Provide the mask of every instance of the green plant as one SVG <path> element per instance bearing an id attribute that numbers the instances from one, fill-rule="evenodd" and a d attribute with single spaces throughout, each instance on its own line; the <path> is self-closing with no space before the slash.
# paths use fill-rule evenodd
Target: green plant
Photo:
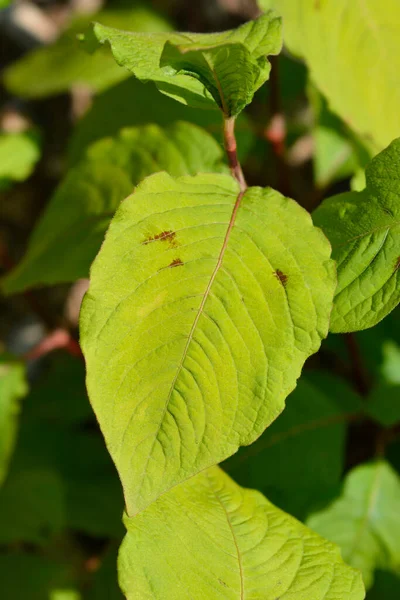
<path id="1" fill-rule="evenodd" d="M 359 89 L 329 51 L 339 30 L 317 39 L 302 38 L 302 29 L 325 28 L 340 7 L 352 30 L 355 17 L 351 9 L 329 0 L 314 3 L 265 0 L 262 7 L 283 13 L 290 50 L 303 56 L 312 73 L 312 86 L 295 63 L 289 63 L 288 73 L 298 73 L 301 88 L 314 108 L 315 184 L 309 210 L 278 190 L 247 184 L 240 157 L 261 155 L 243 111 L 260 94 L 282 46 L 282 19 L 271 10 L 231 31 L 201 34 L 175 33 L 161 20 L 158 33 L 122 30 L 97 22 L 83 35 L 77 53 L 87 51 L 84 65 L 97 65 L 87 80 L 97 92 L 116 85 L 98 99 L 75 131 L 70 148 L 70 166 L 34 230 L 24 258 L 1 279 L 4 294 L 24 292 L 35 286 L 72 282 L 91 275 L 80 313 L 80 342 L 86 365 L 86 389 L 123 489 L 124 502 L 107 456 L 95 431 L 83 429 L 90 417 L 83 389 L 83 371 L 78 359 L 54 364 L 49 381 L 26 399 L 18 444 L 0 495 L 0 543 L 11 545 L 21 539 L 40 548 L 41 556 L 22 554 L 25 572 L 40 571 L 35 599 L 50 593 L 49 580 L 57 582 L 61 598 L 118 598 L 113 565 L 115 549 L 122 535 L 119 514 L 124 503 L 125 535 L 119 550 L 118 577 L 123 594 L 130 600 L 163 599 L 361 600 L 373 585 L 378 568 L 377 583 L 367 597 L 397 589 L 398 579 L 386 580 L 387 572 L 398 575 L 400 562 L 399 393 L 400 378 L 399 313 L 395 310 L 400 300 L 400 146 L 398 113 L 389 106 L 385 127 L 380 113 L 368 119 L 374 97 L 357 109 Z M 76 554 L 76 541 L 57 542 L 66 530 L 84 531 L 89 536 L 111 540 L 99 577 L 83 597 L 65 563 L 47 564 L 48 549 L 54 546 L 62 557 Z M 1 423 L 7 442 L 0 449 L 1 469 L 6 473 L 17 430 L 16 404 L 26 392 L 20 365 L 5 355 L 0 365 Z M 24 69 L 51 64 L 52 52 L 64 52 L 69 37 L 6 70 L 7 85 L 24 96 Z M 118 113 L 104 125 L 101 115 L 131 89 L 141 96 L 125 123 Z M 56 329 L 34 355 L 58 347 L 80 355 L 72 334 Z M 56 81 L 41 81 L 36 93 L 56 92 L 82 76 L 72 54 L 69 71 Z M 279 188 L 285 192 L 289 183 L 279 134 L 266 133 L 273 145 Z M 374 436 L 373 452 L 361 457 L 344 446 L 349 429 L 356 444 L 358 429 Z M 77 382 L 68 411 L 61 417 L 53 401 L 65 382 Z M 329 197 L 326 186 L 354 175 L 353 189 Z M 335 79 L 326 75 L 322 42 L 338 72 Z M 13 569 L 14 554 L 0 555 L 0 573 Z M 149 99 L 158 103 L 155 87 L 160 94 L 159 115 L 146 114 Z M 10 599 L 25 593 L 5 579 Z M 15 523 L 8 518 L 10 505 L 25 518 Z M 392 86 L 392 73 L 379 72 L 385 86 Z M 388 51 L 400 44 L 389 35 Z M 126 79 L 128 71 L 147 85 Z M 107 45 L 119 66 L 111 65 Z"/>

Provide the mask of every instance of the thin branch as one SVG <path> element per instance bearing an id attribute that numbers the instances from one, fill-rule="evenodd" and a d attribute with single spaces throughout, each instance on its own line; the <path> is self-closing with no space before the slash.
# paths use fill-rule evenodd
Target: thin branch
<path id="1" fill-rule="evenodd" d="M 234 176 L 239 183 L 241 192 L 243 192 L 247 189 L 247 185 L 237 154 L 237 145 L 234 128 L 235 128 L 235 120 L 234 116 L 229 118 L 224 118 L 224 126 L 223 130 L 224 136 L 224 144 L 228 160 L 232 175 Z"/>

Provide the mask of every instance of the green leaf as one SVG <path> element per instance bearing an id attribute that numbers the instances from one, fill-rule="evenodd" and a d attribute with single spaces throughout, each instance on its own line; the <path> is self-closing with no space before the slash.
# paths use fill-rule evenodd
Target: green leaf
<path id="1" fill-rule="evenodd" d="M 90 52 L 100 44 L 109 43 L 117 63 L 127 69 L 142 81 L 154 81 L 161 92 L 185 104 L 206 108 L 220 108 L 227 117 L 237 116 L 252 99 L 255 92 L 269 77 L 270 67 L 266 55 L 278 54 L 281 48 L 281 21 L 271 12 L 234 30 L 212 34 L 180 33 L 161 33 L 150 35 L 122 31 L 95 23 L 91 35 L 86 33 L 85 42 Z"/>
<path id="2" fill-rule="evenodd" d="M 313 529 L 341 547 L 344 560 L 352 566 L 361 570 L 366 588 L 372 587 L 373 573 L 376 568 L 398 571 L 400 564 L 400 522 L 398 517 L 400 502 L 400 479 L 394 470 L 384 461 L 380 461 L 355 468 L 346 477 L 342 496 L 325 509 L 311 516 L 307 523 Z"/>
<path id="3" fill-rule="evenodd" d="M 165 127 L 172 124 L 176 121 L 184 120 L 203 127 L 222 145 L 221 115 L 216 111 L 200 110 L 183 105 L 159 93 L 153 82 L 144 85 L 134 77 L 130 78 L 99 95 L 95 98 L 92 106 L 75 127 L 69 145 L 69 155 L 71 163 L 76 164 L 84 155 L 89 145 L 103 137 L 116 136 L 121 128 L 150 124 L 155 124 Z M 247 155 L 255 137 L 249 120 L 243 112 L 237 119 L 235 128 L 239 155 L 241 160 Z"/>
<path id="4" fill-rule="evenodd" d="M 302 375 L 296 388 L 288 398 L 285 410 L 282 414 L 262 435 L 253 445 L 242 449 L 224 464 L 224 468 L 242 485 L 259 489 L 284 510 L 302 519 L 315 509 L 328 497 L 337 492 L 344 466 L 345 448 L 347 425 L 353 415 L 361 412 L 362 406 L 360 400 L 349 387 L 337 378 L 322 373 Z"/>
<path id="5" fill-rule="evenodd" d="M 158 171 L 165 170 L 174 175 L 194 174 L 198 172 L 226 171 L 227 167 L 222 162 L 223 150 L 211 136 L 194 125 L 179 122 L 163 129 L 155 125 L 123 130 L 117 137 L 102 140 L 89 148 L 85 159 L 80 166 L 70 170 L 65 180 L 60 184 L 32 235 L 26 255 L 19 265 L 4 279 L 2 288 L 5 293 L 16 293 L 33 286 L 71 281 L 88 276 L 90 265 L 99 249 L 110 220 L 121 201 L 131 193 L 133 186 L 146 176 Z"/>
<path id="6" fill-rule="evenodd" d="M 285 43 L 293 53 L 304 57 L 310 69 L 311 78 L 328 100 L 331 109 L 340 115 L 344 121 L 378 151 L 388 145 L 393 138 L 400 135 L 400 83 L 398 75 L 400 68 L 400 25 L 397 0 L 384 0 L 380 2 L 339 0 L 258 0 L 263 9 L 276 9 L 284 19 Z"/>
<path id="7" fill-rule="evenodd" d="M 343 564 L 338 549 L 274 506 L 258 492 L 241 488 L 217 467 L 213 467 L 171 490 L 141 514 L 132 519 L 124 519 L 128 532 L 120 549 L 119 562 L 120 584 L 128 600 L 190 598 L 197 600 L 208 598 L 228 599 L 301 600 L 359 600 L 365 597 L 360 574 Z"/>
<path id="8" fill-rule="evenodd" d="M 250 188 L 242 195 L 237 182 L 228 175 L 203 175 L 174 179 L 162 172 L 144 180 L 132 195 L 123 202 L 113 220 L 101 250 L 91 269 L 91 283 L 81 311 L 81 343 L 86 359 L 89 396 L 121 478 L 129 515 L 146 507 L 162 493 L 197 472 L 232 455 L 240 445 L 250 445 L 279 414 L 300 373 L 304 360 L 319 348 L 321 338 L 326 336 L 335 280 L 329 245 L 319 230 L 313 227 L 310 215 L 295 202 L 270 189 Z"/>
<path id="9" fill-rule="evenodd" d="M 7 473 L 10 458 L 14 449 L 18 427 L 18 420 L 20 409 L 20 400 L 24 397 L 27 392 L 27 385 L 25 379 L 25 370 L 23 364 L 11 360 L 4 356 L 0 356 L 0 487 L 3 482 Z"/>
<path id="10" fill-rule="evenodd" d="M 40 148 L 38 142 L 37 136 L 30 133 L 25 132 L 23 133 L 0 133 L 0 189 L 5 186 L 11 181 L 22 181 L 28 178 L 40 156 Z"/>
<path id="11" fill-rule="evenodd" d="M 16 552 L 5 554 L 0 554 L 0 594 L 3 599 L 11 600 L 80 600 L 81 596 L 74 587 L 74 579 L 71 566 L 39 555 Z"/>
<path id="12" fill-rule="evenodd" d="M 15 95 L 30 98 L 40 98 L 68 91 L 73 86 L 86 86 L 95 91 L 101 91 L 125 79 L 129 76 L 127 72 L 116 65 L 111 53 L 105 49 L 92 56 L 85 52 L 77 38 L 77 34 L 89 26 L 94 17 L 102 23 L 116 27 L 123 27 L 132 31 L 151 32 L 161 32 L 169 31 L 170 27 L 166 21 L 148 7 L 140 6 L 135 8 L 106 10 L 97 14 L 79 18 L 72 22 L 71 26 L 54 44 L 36 49 L 14 63 L 4 71 L 4 82 L 8 90 Z"/>
<path id="13" fill-rule="evenodd" d="M 366 189 L 361 192 L 349 192 L 327 199 L 313 214 L 314 222 L 322 228 L 332 245 L 332 256 L 337 261 L 338 271 L 338 282 L 330 328 L 332 332 L 354 331 L 371 327 L 384 318 L 400 301 L 399 269 L 400 263 L 400 137 L 371 161 L 366 170 Z"/>

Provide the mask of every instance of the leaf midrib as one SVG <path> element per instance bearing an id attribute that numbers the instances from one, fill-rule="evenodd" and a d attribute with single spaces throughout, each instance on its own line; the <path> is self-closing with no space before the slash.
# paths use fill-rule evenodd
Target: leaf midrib
<path id="1" fill-rule="evenodd" d="M 146 474 L 148 465 L 157 439 L 168 408 L 175 385 L 183 366 L 199 320 L 203 312 L 204 307 L 209 295 L 212 286 L 222 264 L 225 253 L 229 240 L 231 232 L 235 223 L 236 219 L 245 191 L 240 191 L 235 202 L 225 236 L 217 262 L 205 291 L 188 336 L 186 344 L 182 354 L 182 357 L 172 382 L 166 399 L 164 408 L 150 449 L 146 461 L 138 487 L 139 491 L 142 487 L 143 481 Z"/>

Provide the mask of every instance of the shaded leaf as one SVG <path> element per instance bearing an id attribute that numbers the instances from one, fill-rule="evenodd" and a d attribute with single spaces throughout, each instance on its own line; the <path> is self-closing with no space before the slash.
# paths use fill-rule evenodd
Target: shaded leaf
<path id="1" fill-rule="evenodd" d="M 95 98 L 92 106 L 75 127 L 70 140 L 69 153 L 71 162 L 75 164 L 83 157 L 88 146 L 93 142 L 103 137 L 116 135 L 121 128 L 150 124 L 155 124 L 165 127 L 171 124 L 175 121 L 184 120 L 203 127 L 222 145 L 221 115 L 216 111 L 200 110 L 183 105 L 160 93 L 152 81 L 145 85 L 133 77 L 130 78 L 99 95 Z M 254 141 L 254 135 L 248 118 L 243 112 L 237 119 L 235 130 L 238 146 L 238 152 L 241 159 L 245 157 Z"/>
<path id="2" fill-rule="evenodd" d="M 285 43 L 293 53 L 304 57 L 310 70 L 311 78 L 327 98 L 331 109 L 378 151 L 388 145 L 393 138 L 400 135 L 400 83 L 398 75 L 400 68 L 400 25 L 397 0 L 384 0 L 380 2 L 339 0 L 257 0 L 263 9 L 276 9 L 283 17 L 285 25 Z"/>
<path id="3" fill-rule="evenodd" d="M 281 45 L 281 21 L 271 12 L 234 30 L 212 34 L 180 33 L 162 33 L 147 35 L 119 30 L 96 23 L 91 34 L 85 34 L 85 42 L 88 49 L 93 50 L 100 44 L 109 43 L 117 63 L 130 71 L 141 81 L 154 81 L 161 92 L 185 104 L 206 108 L 220 108 L 227 117 L 236 116 L 252 99 L 254 93 L 269 77 L 270 65 L 265 55 L 280 53 Z"/>
<path id="4" fill-rule="evenodd" d="M 37 555 L 18 553 L 0 554 L 0 593 L 2 598 L 9 600 L 80 600 L 81 596 L 74 586 L 74 578 L 71 572 L 71 567 L 45 557 Z"/>
<path id="5" fill-rule="evenodd" d="M 400 577 L 384 571 L 378 571 L 375 576 L 375 580 L 373 588 L 367 593 L 367 600 L 397 600 L 400 596 Z"/>
<path id="6" fill-rule="evenodd" d="M 125 79 L 129 76 L 127 72 L 116 65 L 111 53 L 105 49 L 92 56 L 85 52 L 77 38 L 77 34 L 87 28 L 94 18 L 106 25 L 126 28 L 132 31 L 153 32 L 169 31 L 170 27 L 166 21 L 148 7 L 140 6 L 127 9 L 106 10 L 97 14 L 76 19 L 54 44 L 34 50 L 14 63 L 4 71 L 4 82 L 8 90 L 15 95 L 30 98 L 40 98 L 68 91 L 74 85 L 86 86 L 95 91 L 101 91 Z"/>
<path id="7" fill-rule="evenodd" d="M 171 490 L 146 510 L 132 519 L 124 519 L 128 532 L 121 547 L 119 558 L 120 584 L 128 600 L 154 599 L 167 600 L 183 597 L 199 600 L 206 598 L 232 599 L 295 600 L 358 600 L 364 597 L 361 577 L 357 572 L 342 563 L 338 549 L 274 506 L 258 492 L 241 488 L 217 467 L 213 467 Z"/>
<path id="8" fill-rule="evenodd" d="M 16 439 L 18 427 L 18 421 L 20 409 L 20 400 L 24 397 L 27 392 L 27 385 L 25 379 L 25 369 L 22 363 L 13 361 L 5 356 L 0 356 L 0 485 L 2 484 L 6 476 L 8 469 L 9 461 L 13 451 Z"/>
<path id="9" fill-rule="evenodd" d="M 29 542 L 37 544 L 44 544 L 54 535 L 60 532 L 65 525 L 65 509 L 63 484 L 57 473 L 50 469 L 39 469 L 24 469 L 16 473 L 12 471 L 0 491 L 0 543 L 5 544 L 20 542 Z"/>
<path id="10" fill-rule="evenodd" d="M 360 400 L 348 386 L 336 377 L 320 374 L 303 375 L 294 391 L 288 397 L 285 411 L 262 435 L 253 445 L 242 449 L 225 463 L 224 467 L 240 484 L 259 489 L 283 509 L 302 519 L 327 498 L 337 492 L 344 466 L 346 434 L 347 425 L 352 416 L 361 411 L 362 407 Z"/>
<path id="11" fill-rule="evenodd" d="M 338 266 L 338 282 L 330 328 L 332 332 L 354 331 L 371 327 L 380 321 L 399 303 L 400 295 L 399 275 L 400 271 L 400 189 L 399 181 L 400 165 L 400 138 L 371 161 L 366 170 L 367 188 L 361 192 L 348 192 L 325 200 L 313 214 L 313 218 L 316 224 L 321 227 L 332 244 L 333 256 Z"/>
<path id="12" fill-rule="evenodd" d="M 91 270 L 91 283 L 81 310 L 81 343 L 86 359 L 88 392 L 111 454 L 117 466 L 125 491 L 125 498 L 130 515 L 146 507 L 163 492 L 201 470 L 232 455 L 240 445 L 251 444 L 283 409 L 285 398 L 294 387 L 305 359 L 318 349 L 321 338 L 326 335 L 335 280 L 329 245 L 303 208 L 271 189 L 249 188 L 242 196 L 237 182 L 228 175 L 203 175 L 174 179 L 162 172 L 143 181 L 132 196 L 123 202 L 113 220 L 101 250 Z"/>
<path id="13" fill-rule="evenodd" d="M 163 129 L 155 125 L 123 130 L 117 137 L 101 140 L 89 148 L 85 160 L 77 167 L 70 170 L 64 181 L 60 184 L 32 235 L 26 255 L 20 263 L 3 281 L 3 290 L 7 293 L 16 293 L 33 286 L 69 281 L 88 276 L 89 267 L 99 249 L 110 220 L 121 201 L 131 193 L 133 186 L 146 176 L 164 169 L 173 175 L 194 174 L 198 172 L 226 171 L 223 161 L 223 150 L 209 134 L 194 125 L 179 122 Z"/>
<path id="14" fill-rule="evenodd" d="M 352 566 L 361 570 L 366 588 L 372 587 L 373 573 L 376 568 L 398 571 L 400 564 L 400 523 L 398 516 L 400 501 L 400 478 L 384 460 L 355 468 L 346 477 L 342 495 L 327 508 L 311 516 L 307 523 L 311 528 L 338 545 L 341 549 L 344 560 Z"/>

